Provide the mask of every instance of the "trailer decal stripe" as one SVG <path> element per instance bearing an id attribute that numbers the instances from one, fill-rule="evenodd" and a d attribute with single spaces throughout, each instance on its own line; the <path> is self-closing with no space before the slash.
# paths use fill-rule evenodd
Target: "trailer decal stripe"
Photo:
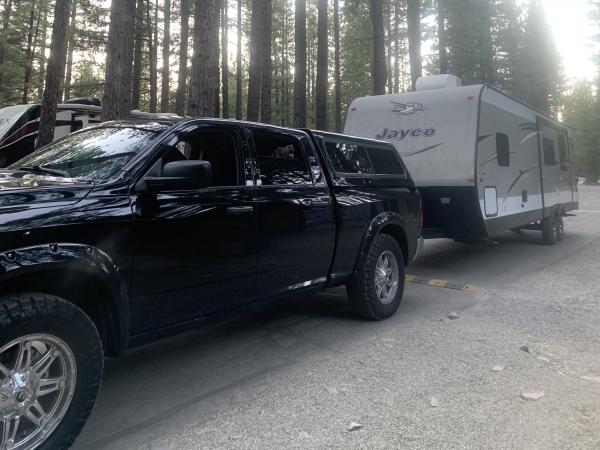
<path id="1" fill-rule="evenodd" d="M 524 171 L 520 171 L 519 175 L 517 176 L 510 186 L 508 190 L 503 199 L 503 203 L 505 202 L 508 197 L 508 196 L 512 189 L 520 179 L 521 177 L 532 170 L 537 169 L 539 165 L 540 164 L 535 164 L 535 165 Z"/>
<path id="2" fill-rule="evenodd" d="M 406 274 L 405 277 L 405 281 L 417 284 L 420 284 L 432 287 L 437 287 L 461 291 L 466 292 L 477 292 L 481 290 L 481 288 L 477 286 L 471 284 L 467 284 L 452 282 L 448 280 L 439 279 L 435 278 L 427 278 L 414 275 Z"/>
<path id="3" fill-rule="evenodd" d="M 444 144 L 442 143 L 440 143 L 438 144 L 424 148 L 424 149 L 413 152 L 406 153 L 402 153 L 401 156 L 406 157 L 411 156 L 422 153 L 429 150 L 436 148 Z"/>

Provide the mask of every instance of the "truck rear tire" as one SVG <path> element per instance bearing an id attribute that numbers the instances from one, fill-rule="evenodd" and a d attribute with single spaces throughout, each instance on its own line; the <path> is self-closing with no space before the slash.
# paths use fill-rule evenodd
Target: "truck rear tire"
<path id="1" fill-rule="evenodd" d="M 358 316 L 372 320 L 383 320 L 392 316 L 398 308 L 403 295 L 405 274 L 403 253 L 396 240 L 391 235 L 381 234 L 376 236 L 369 249 L 364 265 L 361 270 L 347 286 L 348 295 L 353 309 Z"/>
<path id="2" fill-rule="evenodd" d="M 49 450 L 66 449 L 71 446 L 83 427 L 93 407 L 101 381 L 103 365 L 103 354 L 101 341 L 96 328 L 90 318 L 77 306 L 59 297 L 42 293 L 17 293 L 0 297 L 0 407 L 0 448 L 35 449 Z"/>

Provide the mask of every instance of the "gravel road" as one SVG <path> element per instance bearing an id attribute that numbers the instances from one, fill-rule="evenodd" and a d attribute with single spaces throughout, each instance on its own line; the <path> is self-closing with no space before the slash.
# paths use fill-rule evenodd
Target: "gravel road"
<path id="1" fill-rule="evenodd" d="M 106 361 L 105 379 L 97 405 L 75 449 L 244 449 L 341 448 L 345 449 L 434 448 L 600 448 L 600 188 L 580 186 L 580 213 L 566 219 L 566 238 L 556 246 L 542 246 L 540 233 L 530 232 L 521 237 L 508 232 L 494 244 L 465 245 L 446 240 L 427 241 L 425 254 L 407 270 L 411 274 L 480 287 L 472 293 L 408 282 L 403 302 L 394 318 L 378 323 L 357 320 L 349 313 L 343 288 L 209 327 L 131 351 L 125 358 Z"/>

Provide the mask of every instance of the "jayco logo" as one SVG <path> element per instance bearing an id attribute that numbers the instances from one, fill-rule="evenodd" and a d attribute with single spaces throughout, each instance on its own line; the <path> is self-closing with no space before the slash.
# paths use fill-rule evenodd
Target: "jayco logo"
<path id="1" fill-rule="evenodd" d="M 410 115 L 422 111 L 426 109 L 422 104 L 418 103 L 405 103 L 395 102 L 391 102 L 393 105 L 392 112 L 398 115 Z"/>
<path id="2" fill-rule="evenodd" d="M 404 129 L 396 130 L 385 128 L 380 132 L 376 135 L 376 139 L 386 139 L 403 140 L 407 138 L 431 137 L 435 135 L 436 130 L 432 128 L 424 129 Z"/>

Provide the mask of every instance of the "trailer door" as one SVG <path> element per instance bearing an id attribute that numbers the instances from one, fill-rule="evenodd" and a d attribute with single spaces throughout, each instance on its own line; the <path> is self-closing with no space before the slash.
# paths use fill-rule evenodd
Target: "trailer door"
<path id="1" fill-rule="evenodd" d="M 570 171 L 567 145 L 566 132 L 543 118 L 538 118 L 540 158 L 540 163 L 542 178 L 545 211 L 545 215 L 549 214 L 551 208 L 556 205 L 572 203 L 572 183 Z"/>

